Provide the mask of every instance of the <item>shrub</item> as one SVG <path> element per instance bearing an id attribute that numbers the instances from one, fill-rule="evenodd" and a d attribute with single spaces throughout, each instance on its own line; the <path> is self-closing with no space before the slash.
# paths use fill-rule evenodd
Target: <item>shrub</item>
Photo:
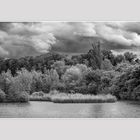
<path id="1" fill-rule="evenodd" d="M 77 88 L 76 90 L 75 87 L 78 87 L 82 86 L 85 74 L 86 74 L 89 69 L 90 71 L 90 68 L 87 68 L 87 66 L 83 64 L 76 64 L 78 65 L 72 66 L 68 69 L 66 71 L 62 78 L 63 82 L 65 83 L 66 91 L 69 92 L 72 90 L 74 91 L 79 89 Z"/>
<path id="2" fill-rule="evenodd" d="M 52 90 L 48 93 L 52 95 L 59 94 L 59 91 L 55 90 Z"/>
<path id="3" fill-rule="evenodd" d="M 24 77 L 22 80 L 22 77 L 18 76 L 14 77 L 13 78 L 10 85 L 8 93 L 8 95 L 11 94 L 16 94 L 21 92 L 24 91 L 29 93 L 30 91 L 29 86 L 30 88 L 30 81 L 29 84 L 26 80 L 24 83 Z"/>
<path id="4" fill-rule="evenodd" d="M 102 62 L 102 69 L 108 71 L 108 70 L 112 70 L 113 69 L 113 65 L 111 64 L 110 60 L 106 59 Z"/>
<path id="5" fill-rule="evenodd" d="M 130 61 L 128 62 L 132 62 L 136 57 L 136 54 L 134 54 L 131 52 L 125 52 L 124 54 L 125 60 Z"/>
<path id="6" fill-rule="evenodd" d="M 59 75 L 58 75 L 56 70 L 50 69 L 52 70 L 48 70 L 46 73 L 46 74 L 43 75 L 42 82 L 42 91 L 46 93 L 49 93 L 50 90 L 54 88 L 54 90 L 57 85 L 58 85 L 59 81 Z"/>
<path id="7" fill-rule="evenodd" d="M 18 101 L 21 102 L 28 102 L 29 100 L 29 96 L 27 92 L 24 91 L 18 94 Z"/>
<path id="8" fill-rule="evenodd" d="M 29 100 L 29 94 L 27 92 L 23 91 L 22 92 L 18 92 L 14 93 L 14 91 L 12 94 L 12 92 L 7 95 L 7 101 L 12 102 L 28 102 Z"/>
<path id="9" fill-rule="evenodd" d="M 0 89 L 1 89 L 6 93 L 4 94 L 8 94 L 8 93 L 10 86 L 12 78 L 13 78 L 10 71 L 6 71 L 8 72 L 3 72 L 0 76 Z"/>
<path id="10" fill-rule="evenodd" d="M 140 99 L 140 85 L 137 86 L 136 88 L 135 87 L 132 94 L 132 96 L 134 96 L 133 99 Z M 135 95 L 135 96 L 134 96 Z"/>
<path id="11" fill-rule="evenodd" d="M 32 74 L 26 70 L 25 69 L 21 69 L 23 70 L 17 72 L 18 74 L 18 75 L 14 77 L 12 83 L 11 87 L 12 87 L 14 91 L 12 92 L 20 92 L 25 91 L 29 93 L 30 93 L 31 89 L 32 78 Z"/>
<path id="12" fill-rule="evenodd" d="M 10 92 L 9 92 L 6 97 L 7 101 L 12 102 L 18 102 L 18 94 L 20 93 Z"/>
<path id="13" fill-rule="evenodd" d="M 51 90 L 57 90 L 61 92 L 65 92 L 66 91 L 66 87 L 64 83 L 61 82 L 60 84 L 60 82 L 56 84 L 52 86 L 51 85 Z"/>
<path id="14" fill-rule="evenodd" d="M 89 70 L 91 69 L 89 68 L 84 64 L 77 64 L 76 67 L 79 68 L 80 72 L 81 70 L 82 75 L 83 75 Z"/>
<path id="15" fill-rule="evenodd" d="M 95 94 L 96 95 L 99 91 L 101 83 L 101 71 L 99 70 L 93 71 L 95 70 L 89 70 L 85 75 L 84 80 L 85 78 L 85 82 L 87 86 L 87 90 L 89 94 Z"/>
<path id="16" fill-rule="evenodd" d="M 73 90 L 69 90 L 68 93 L 73 94 L 75 94 L 75 91 Z"/>
<path id="17" fill-rule="evenodd" d="M 63 76 L 63 81 L 68 84 L 72 82 L 76 82 L 80 80 L 82 75 L 81 71 L 80 70 L 80 69 L 75 66 L 74 66 L 70 67 L 70 68 L 66 70 L 65 74 Z"/>
<path id="18" fill-rule="evenodd" d="M 90 71 L 86 71 L 88 72 L 86 73 L 84 78 L 87 84 L 90 84 L 92 82 L 96 82 L 94 83 L 100 84 L 101 80 L 101 71 L 95 70 L 97 71 L 93 70 L 88 70 Z"/>
<path id="19" fill-rule="evenodd" d="M 92 94 L 97 95 L 98 93 L 98 85 L 95 83 L 91 83 L 89 84 L 87 89 L 89 94 Z"/>
<path id="20" fill-rule="evenodd" d="M 32 93 L 32 96 L 44 96 L 46 94 L 44 92 L 40 91 L 41 92 L 36 92 Z"/>
<path id="21" fill-rule="evenodd" d="M 59 76 L 56 70 L 50 69 L 52 70 L 48 70 L 46 74 L 50 77 L 51 81 L 52 84 L 60 82 L 59 81 Z"/>
<path id="22" fill-rule="evenodd" d="M 6 96 L 4 92 L 4 90 L 3 92 L 0 88 L 0 102 L 3 102 L 5 100 Z"/>
<path id="23" fill-rule="evenodd" d="M 31 89 L 31 94 L 34 92 L 41 91 L 43 86 L 43 82 L 42 77 L 43 76 L 41 72 L 35 71 L 33 71 L 31 72 L 32 76 Z M 44 81 L 44 83 L 45 83 L 45 82 Z"/>
<path id="24" fill-rule="evenodd" d="M 27 102 L 28 100 L 29 89 L 30 85 L 27 85 L 31 83 L 27 81 L 29 80 L 26 81 L 25 79 L 26 79 L 23 75 L 21 76 L 22 75 L 17 75 L 17 76 L 12 78 L 12 79 L 8 93 L 6 96 L 8 101 L 13 102 Z"/>
<path id="25" fill-rule="evenodd" d="M 87 86 L 85 85 L 80 86 L 78 88 L 78 86 L 74 88 L 74 90 L 76 93 L 87 94 L 88 94 Z"/>
<path id="26" fill-rule="evenodd" d="M 42 91 L 46 93 L 50 93 L 49 92 L 51 89 L 52 88 L 56 86 L 59 82 L 59 75 L 58 75 L 56 70 L 51 69 L 51 70 L 44 71 L 46 72 L 43 74 L 40 72 L 32 71 L 32 78 L 31 89 L 31 93 L 36 92 Z"/>
<path id="27" fill-rule="evenodd" d="M 140 66 L 134 66 L 133 69 L 126 71 L 122 72 L 124 73 L 119 73 L 121 74 L 117 77 L 116 78 L 113 83 L 112 86 L 112 91 L 111 89 L 113 96 L 114 94 L 117 98 L 125 100 L 132 100 L 136 99 L 135 100 L 139 98 L 139 95 L 140 91 L 139 93 L 140 89 L 139 91 L 140 79 L 139 81 L 140 73 Z"/>
<path id="28" fill-rule="evenodd" d="M 117 76 L 118 74 L 119 73 L 113 70 L 109 71 L 102 71 L 101 78 L 101 83 L 99 89 L 100 87 L 99 91 L 100 89 L 100 93 L 105 94 L 111 93 L 110 92 L 110 87 L 112 86 L 113 82 Z"/>
<path id="29" fill-rule="evenodd" d="M 136 65 L 133 65 L 128 62 L 124 62 L 117 64 L 117 66 L 115 68 L 116 71 L 121 72 L 125 72 L 133 69 Z"/>
<path id="30" fill-rule="evenodd" d="M 65 73 L 67 66 L 65 66 L 65 62 L 63 61 L 58 61 L 54 62 L 54 63 L 51 67 L 56 70 L 60 78 L 61 78 L 61 76 Z"/>

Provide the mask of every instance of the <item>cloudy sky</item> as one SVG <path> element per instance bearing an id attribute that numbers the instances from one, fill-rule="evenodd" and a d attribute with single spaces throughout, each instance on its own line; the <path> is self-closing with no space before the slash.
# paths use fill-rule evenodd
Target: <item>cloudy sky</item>
<path id="1" fill-rule="evenodd" d="M 88 51 L 91 47 L 91 43 L 97 40 L 100 40 L 103 48 L 111 50 L 116 54 L 124 52 L 128 50 L 140 55 L 140 22 L 40 22 L 32 23 L 26 22 L 22 23 L 18 22 L 19 23 L 10 22 L 8 23 L 0 22 L 0 56 L 5 57 L 20 57 L 30 55 L 37 55 L 51 51 L 69 53 L 83 53 Z"/>

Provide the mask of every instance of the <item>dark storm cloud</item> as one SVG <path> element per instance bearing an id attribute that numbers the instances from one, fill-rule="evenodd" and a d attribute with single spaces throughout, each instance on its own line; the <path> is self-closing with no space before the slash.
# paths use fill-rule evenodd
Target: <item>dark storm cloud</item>
<path id="1" fill-rule="evenodd" d="M 129 23 L 126 23 L 124 27 L 125 29 L 125 30 L 136 33 L 140 35 L 140 22 L 133 22 Z"/>
<path id="2" fill-rule="evenodd" d="M 11 25 L 10 22 L 0 22 L 0 30 L 4 31 L 8 31 L 9 30 Z"/>
<path id="3" fill-rule="evenodd" d="M 53 46 L 52 44 L 52 50 L 55 51 L 59 52 L 72 53 L 85 53 L 90 49 L 93 47 L 91 46 L 93 42 L 99 40 L 99 38 L 95 37 L 76 36 L 76 37 L 72 39 L 60 37 L 56 37 L 57 41 Z"/>
<path id="4" fill-rule="evenodd" d="M 106 50 L 107 49 L 118 51 L 123 50 L 121 51 L 128 50 L 132 50 L 137 48 L 139 51 L 140 43 L 140 37 L 138 33 L 133 31 L 132 28 L 134 23 L 130 24 L 132 23 L 120 22 L 96 22 L 90 23 L 87 22 L 83 23 L 69 23 L 73 28 L 74 30 L 70 31 L 73 32 L 73 39 L 69 39 L 69 36 L 65 35 L 63 39 L 62 36 L 57 40 L 61 41 L 53 46 L 56 46 L 52 49 L 59 51 L 78 52 L 84 52 L 91 48 L 91 43 L 97 40 L 101 40 L 102 44 L 102 48 L 103 46 Z M 131 25 L 131 28 L 129 28 L 130 26 Z"/>
<path id="5" fill-rule="evenodd" d="M 0 56 L 11 57 L 18 57 L 28 55 L 34 55 L 44 53 L 46 53 L 51 50 L 56 51 L 70 53 L 77 53 L 84 52 L 88 51 L 91 47 L 91 43 L 97 41 L 95 40 L 100 40 L 104 48 L 116 51 L 116 52 L 120 52 L 120 50 L 137 50 L 139 53 L 140 45 L 140 22 L 48 22 L 34 23 L 30 22 L 30 23 L 26 22 L 18 23 L 8 23 L 0 22 Z"/>

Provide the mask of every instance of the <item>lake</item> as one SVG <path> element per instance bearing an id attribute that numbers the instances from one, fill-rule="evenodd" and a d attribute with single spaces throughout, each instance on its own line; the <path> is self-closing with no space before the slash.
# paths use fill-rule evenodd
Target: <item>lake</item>
<path id="1" fill-rule="evenodd" d="M 1 103 L 0 106 L 0 117 L 3 118 L 139 118 L 140 116 L 140 102 L 124 101 L 112 103 L 102 103 L 82 104 L 60 104 L 48 102 L 44 102 L 32 101 L 28 103 Z"/>

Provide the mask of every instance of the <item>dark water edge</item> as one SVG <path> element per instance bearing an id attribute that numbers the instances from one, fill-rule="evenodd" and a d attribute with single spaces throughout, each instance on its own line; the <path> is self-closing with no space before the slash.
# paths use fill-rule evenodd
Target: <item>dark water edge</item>
<path id="1" fill-rule="evenodd" d="M 62 104 L 58 103 L 46 102 L 30 101 L 29 103 L 0 103 L 0 118 L 139 118 L 140 116 L 140 102 L 138 101 L 120 101 L 113 103 L 88 103 L 84 104 L 80 103 L 76 104 L 77 103 L 71 104 L 73 103 Z"/>

